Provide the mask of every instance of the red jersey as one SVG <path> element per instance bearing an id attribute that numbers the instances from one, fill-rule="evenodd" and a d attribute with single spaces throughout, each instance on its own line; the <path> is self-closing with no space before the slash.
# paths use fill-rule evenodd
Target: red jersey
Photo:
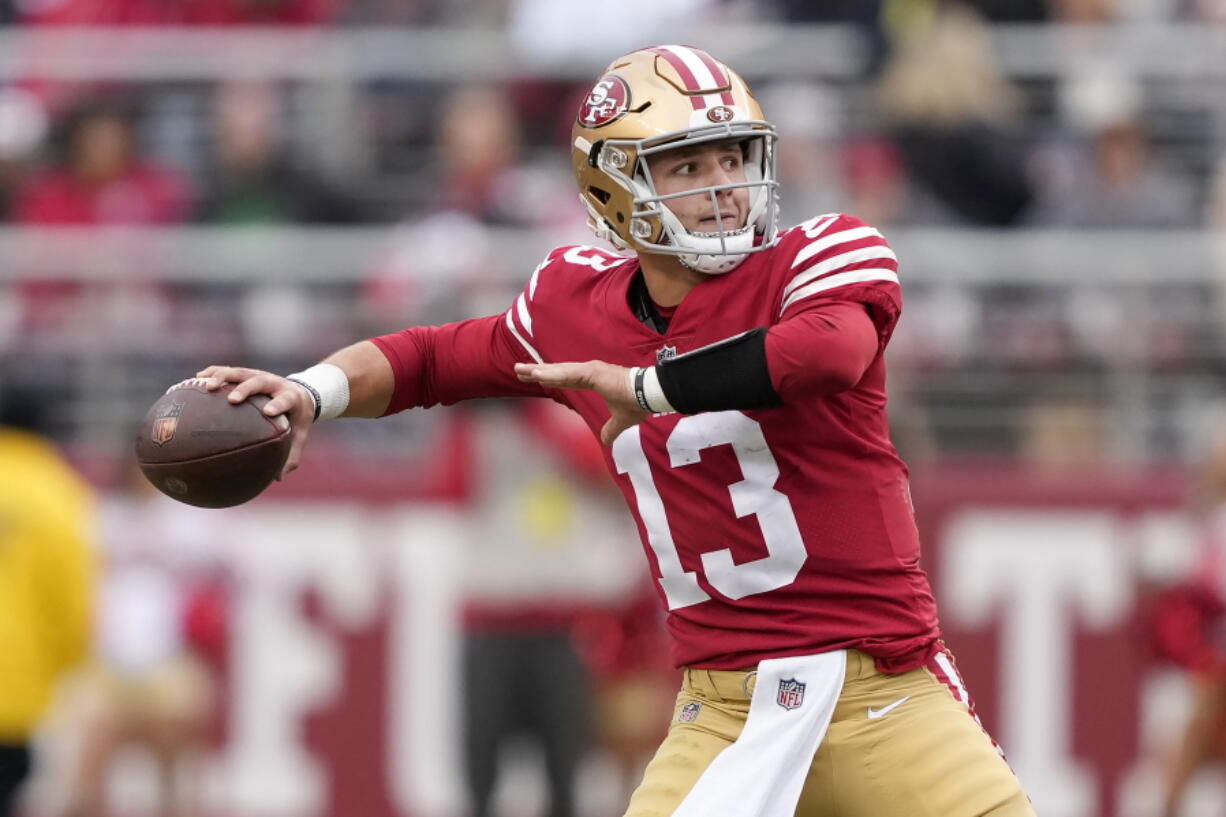
<path id="1" fill-rule="evenodd" d="M 763 659 L 852 647 L 874 655 L 883 671 L 906 671 L 928 660 L 939 634 L 934 599 L 922 568 L 905 467 L 889 440 L 884 350 L 903 307 L 895 257 L 878 231 L 849 216 L 831 213 L 785 231 L 773 248 L 751 255 L 731 273 L 709 276 L 688 293 L 662 335 L 639 321 L 627 299 L 639 263 L 589 246 L 553 250 L 507 313 L 441 327 L 413 329 L 374 339 L 391 363 L 397 380 L 389 412 L 480 396 L 547 395 L 576 410 L 596 434 L 610 416 L 603 398 L 591 391 L 547 389 L 516 379 L 513 363 L 600 360 L 626 366 L 647 366 L 758 327 L 768 327 L 768 368 L 784 406 L 762 410 L 656 415 L 619 435 L 605 457 L 636 519 L 665 606 L 676 664 L 723 669 L 750 667 Z M 868 310 L 877 333 L 877 352 L 856 384 L 832 393 L 806 391 L 804 369 L 822 356 L 822 317 L 849 304 Z"/>
<path id="2" fill-rule="evenodd" d="M 92 187 L 77 180 L 65 169 L 52 169 L 32 177 L 21 189 L 13 205 L 13 219 L 16 223 L 47 225 L 99 225 L 118 224 L 129 225 L 170 224 L 185 221 L 190 214 L 191 190 L 184 176 L 172 169 L 146 163 L 137 163 L 119 177 L 99 187 Z"/>

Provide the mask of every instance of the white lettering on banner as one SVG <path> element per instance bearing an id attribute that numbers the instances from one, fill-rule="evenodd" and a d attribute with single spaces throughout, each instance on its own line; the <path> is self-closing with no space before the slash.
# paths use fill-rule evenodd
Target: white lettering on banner
<path id="1" fill-rule="evenodd" d="M 390 577 L 394 582 L 390 653 L 388 771 L 395 802 L 402 814 L 460 814 L 464 808 L 459 725 L 461 718 L 457 686 L 463 682 L 458 611 L 461 541 L 470 529 L 454 510 L 417 507 L 393 513 L 382 525 L 384 532 L 378 539 L 390 545 Z"/>
<path id="2" fill-rule="evenodd" d="M 1072 629 L 1074 622 L 1102 631 L 1120 625 L 1130 610 L 1132 579 L 1120 549 L 1121 530 L 1119 514 L 1096 511 L 1078 512 L 975 509 L 958 514 L 944 532 L 941 588 L 945 615 L 962 626 L 981 629 L 997 616 L 1002 616 L 1001 687 L 1001 743 L 1039 813 L 1049 817 L 1078 817 L 1098 813 L 1099 797 L 1093 771 L 1071 754 Z"/>
<path id="3" fill-rule="evenodd" d="M 235 510 L 225 526 L 237 580 L 231 626 L 229 738 L 216 761 L 216 781 L 210 781 L 209 810 L 255 817 L 308 817 L 324 814 L 337 793 L 327 760 L 304 741 L 304 722 L 369 686 L 369 667 L 348 678 L 343 639 L 387 623 L 385 719 L 368 739 L 383 741 L 382 768 L 370 768 L 369 785 L 387 792 L 397 814 L 456 814 L 463 808 L 459 737 L 460 635 L 455 614 L 461 550 L 452 546 L 465 529 L 464 510 L 414 504 L 382 509 L 347 503 L 261 503 Z M 1186 723 L 1188 692 L 1182 677 L 1168 669 L 1150 670 L 1142 683 L 1140 712 L 1122 712 L 1119 717 L 1141 719 L 1137 761 L 1112 778 L 1105 767 L 1073 757 L 1073 674 L 1095 672 L 1093 666 L 1073 665 L 1075 631 L 1120 632 L 1133 608 L 1132 589 L 1137 578 L 1169 579 L 1185 570 L 1197 549 L 1185 515 L 1167 512 L 1133 516 L 1107 505 L 1091 510 L 973 508 L 949 516 L 936 569 L 943 616 L 951 630 L 991 631 L 1001 624 L 998 735 L 1043 817 L 1101 817 L 1113 800 L 1112 817 L 1142 817 L 1153 812 L 1161 793 L 1160 759 Z M 766 524 L 784 512 L 775 506 L 773 462 L 751 459 L 745 476 L 748 505 L 736 507 Z M 753 436 L 696 423 L 668 443 L 672 468 L 690 467 L 712 440 Z M 1225 813 L 1226 778 L 1202 773 L 1189 791 L 1183 814 L 1200 817 Z M 614 452 L 616 461 L 646 482 L 634 484 L 641 504 L 657 498 L 636 431 L 618 440 L 639 450 Z M 318 626 L 301 613 L 304 592 L 319 596 L 324 623 Z M 771 535 L 770 554 L 786 539 L 786 524 Z M 1102 738 L 1087 734 L 1086 752 L 1099 753 Z M 332 736 L 320 752 L 347 752 Z M 659 532 L 669 532 L 661 509 Z"/>
<path id="4" fill-rule="evenodd" d="M 301 720 L 342 692 L 344 669 L 339 647 L 301 616 L 299 601 L 304 590 L 317 590 L 327 617 L 351 629 L 370 623 L 375 611 L 377 576 L 370 557 L 370 537 L 362 535 L 363 514 L 333 506 L 315 510 L 265 507 L 236 515 L 227 535 L 239 544 L 233 550 L 240 585 L 232 631 L 233 697 L 231 716 L 231 740 L 227 760 L 231 809 L 238 813 L 275 817 L 321 813 L 327 802 L 329 779 L 326 769 L 308 753 L 302 741 Z"/>

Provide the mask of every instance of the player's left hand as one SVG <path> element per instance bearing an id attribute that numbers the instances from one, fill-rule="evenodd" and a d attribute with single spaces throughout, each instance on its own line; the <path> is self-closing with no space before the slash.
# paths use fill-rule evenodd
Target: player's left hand
<path id="1" fill-rule="evenodd" d="M 604 398 L 612 416 L 601 429 L 600 438 L 605 445 L 611 445 L 619 434 L 649 417 L 649 413 L 640 408 L 630 385 L 628 368 L 600 361 L 549 363 L 519 363 L 515 365 L 516 374 L 521 381 L 538 383 L 549 388 L 584 389 L 597 392 Z"/>

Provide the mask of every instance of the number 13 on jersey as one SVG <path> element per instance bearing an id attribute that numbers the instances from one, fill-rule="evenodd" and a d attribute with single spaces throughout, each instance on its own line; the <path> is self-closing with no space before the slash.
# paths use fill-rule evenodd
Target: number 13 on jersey
<path id="1" fill-rule="evenodd" d="M 666 447 L 672 469 L 700 464 L 703 449 L 730 444 L 744 478 L 727 486 L 737 518 L 754 515 L 759 524 L 767 556 L 736 565 L 728 548 L 701 554 L 702 571 L 709 586 L 732 600 L 781 588 L 794 582 L 808 556 L 788 497 L 775 487 L 780 471 L 758 423 L 739 411 L 724 411 L 682 417 L 667 439 Z M 619 473 L 627 475 L 633 488 L 637 508 L 660 571 L 659 580 L 670 610 L 697 604 L 711 598 L 698 582 L 697 572 L 684 570 L 641 438 L 639 425 L 621 434 L 615 441 L 611 452 Z"/>

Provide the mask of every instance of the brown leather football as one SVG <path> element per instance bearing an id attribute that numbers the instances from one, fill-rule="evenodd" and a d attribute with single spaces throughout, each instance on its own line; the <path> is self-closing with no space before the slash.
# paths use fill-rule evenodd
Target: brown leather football
<path id="1" fill-rule="evenodd" d="M 269 397 L 259 394 L 235 406 L 226 397 L 232 386 L 226 384 L 216 391 L 208 391 L 202 379 L 188 379 L 172 387 L 147 411 L 136 440 L 135 451 L 139 466 L 151 483 L 166 495 L 187 504 L 209 508 L 229 507 L 248 501 L 263 491 L 279 474 L 287 458 L 291 443 L 290 424 L 284 415 L 269 417 L 261 412 Z"/>

